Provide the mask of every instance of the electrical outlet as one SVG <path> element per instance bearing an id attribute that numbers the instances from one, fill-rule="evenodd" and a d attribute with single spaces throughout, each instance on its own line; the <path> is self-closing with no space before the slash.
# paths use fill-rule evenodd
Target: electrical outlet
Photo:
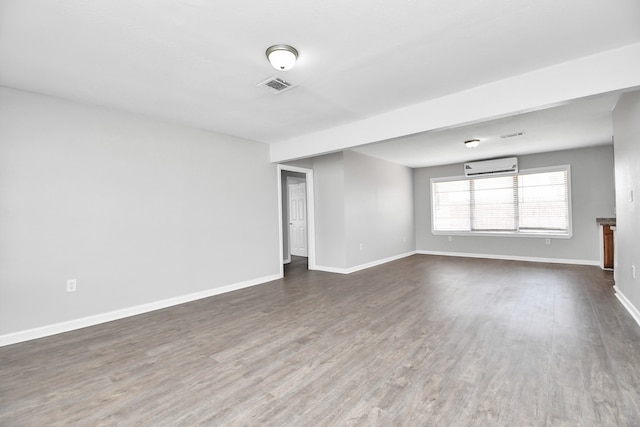
<path id="1" fill-rule="evenodd" d="M 551 243 L 551 239 L 547 238 L 546 240 L 545 238 L 545 243 L 546 245 L 550 245 Z"/>
<path id="2" fill-rule="evenodd" d="M 636 277 L 636 269 L 635 265 L 633 265 L 631 266 L 632 272 L 632 278 L 635 279 Z"/>
<path id="3" fill-rule="evenodd" d="M 363 243 L 360 243 L 359 248 L 361 250 L 363 250 L 364 246 Z"/>
<path id="4" fill-rule="evenodd" d="M 76 290 L 76 286 L 77 284 L 76 279 L 69 279 L 71 280 L 67 280 L 67 283 L 66 288 L 67 292 L 75 292 Z"/>
<path id="5" fill-rule="evenodd" d="M 450 243 L 453 239 L 453 237 L 452 236 L 448 236 L 448 240 Z"/>
<path id="6" fill-rule="evenodd" d="M 406 242 L 406 236 L 403 236 L 403 242 Z"/>
<path id="7" fill-rule="evenodd" d="M 632 190 L 629 191 L 629 196 L 628 198 L 630 203 L 632 203 L 634 200 L 634 191 Z"/>

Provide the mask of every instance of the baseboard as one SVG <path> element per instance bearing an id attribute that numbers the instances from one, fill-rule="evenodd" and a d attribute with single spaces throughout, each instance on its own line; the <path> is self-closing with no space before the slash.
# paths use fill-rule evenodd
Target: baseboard
<path id="1" fill-rule="evenodd" d="M 589 260 L 567 259 L 553 258 L 531 257 L 504 255 L 485 254 L 467 253 L 449 252 L 431 251 L 417 250 L 416 254 L 447 256 L 491 259 L 506 260 L 531 262 L 548 263 L 567 264 L 580 265 L 599 266 L 600 264 L 598 260 Z"/>
<path id="2" fill-rule="evenodd" d="M 626 297 L 619 289 L 617 286 L 614 286 L 615 295 L 637 323 L 640 327 L 640 312 Z"/>
<path id="3" fill-rule="evenodd" d="M 339 268 L 323 266 L 316 265 L 314 269 L 315 270 L 341 274 L 350 274 L 354 272 L 362 270 L 376 266 L 393 261 L 410 256 L 417 253 L 414 251 L 409 252 L 382 259 L 363 264 L 356 266 L 348 268 Z"/>
<path id="4" fill-rule="evenodd" d="M 314 269 L 314 270 L 332 273 L 344 274 L 348 274 L 347 269 L 341 268 L 330 267 L 328 266 L 316 265 Z"/>
<path id="5" fill-rule="evenodd" d="M 282 278 L 282 275 L 276 274 L 203 291 L 163 300 L 90 316 L 45 326 L 18 332 L 0 335 L 0 347 L 44 337 L 100 324 L 165 308 L 245 288 L 258 285 Z"/>

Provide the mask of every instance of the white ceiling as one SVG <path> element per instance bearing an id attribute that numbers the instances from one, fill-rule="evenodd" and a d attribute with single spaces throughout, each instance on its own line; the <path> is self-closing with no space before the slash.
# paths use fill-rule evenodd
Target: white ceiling
<path id="1" fill-rule="evenodd" d="M 640 2 L 636 0 L 475 0 L 348 0 L 298 1 L 288 0 L 127 0 L 0 0 L 0 85 L 131 112 L 222 133 L 278 145 L 284 141 L 306 143 L 304 138 L 424 102 L 558 64 L 640 42 Z M 301 53 L 295 69 L 279 73 L 270 67 L 263 52 L 277 42 L 291 44 Z M 459 145 L 444 144 L 446 132 L 439 136 L 410 136 L 398 153 L 412 150 L 426 137 L 442 151 L 439 162 L 451 162 Z M 273 95 L 255 86 L 275 74 L 298 86 L 284 94 Z M 553 131 L 554 147 L 563 143 L 562 129 L 545 128 L 537 133 L 536 122 L 548 123 L 534 118 L 524 119 L 529 128 L 528 137 Z M 391 152 L 378 145 L 359 149 L 384 158 Z M 589 134 L 604 135 L 604 129 L 583 118 L 582 122 L 592 125 Z M 580 133 L 573 130 L 568 138 L 575 145 Z M 486 134 L 496 133 L 497 124 L 487 124 Z M 382 132 L 368 140 L 388 139 L 390 135 Z M 309 153 L 321 153 L 323 149 L 308 148 Z M 427 163 L 438 157 L 431 151 Z M 596 114 L 592 104 L 585 112 Z M 463 135 L 450 131 L 451 138 Z M 553 111 L 573 114 L 561 108 Z"/>
<path id="2" fill-rule="evenodd" d="M 608 144 L 612 144 L 612 117 L 611 112 L 621 94 L 617 92 L 580 100 L 559 106 L 455 128 L 421 133 L 386 141 L 364 145 L 352 149 L 366 154 L 411 167 L 422 167 L 456 163 L 514 155 L 520 155 Z M 480 139 L 480 145 L 472 149 L 466 147 L 463 142 L 471 139 Z M 501 137 L 523 132 L 522 136 L 503 138 Z"/>

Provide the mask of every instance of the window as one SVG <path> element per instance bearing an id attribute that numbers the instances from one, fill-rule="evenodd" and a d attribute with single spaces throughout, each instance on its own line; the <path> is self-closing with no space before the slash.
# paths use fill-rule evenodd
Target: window
<path id="1" fill-rule="evenodd" d="M 431 180 L 432 194 L 432 229 L 434 234 L 525 235 L 537 236 L 550 235 L 557 237 L 571 237 L 570 180 L 570 167 L 568 165 L 550 168 L 527 170 L 514 175 L 468 178 L 443 178 Z"/>

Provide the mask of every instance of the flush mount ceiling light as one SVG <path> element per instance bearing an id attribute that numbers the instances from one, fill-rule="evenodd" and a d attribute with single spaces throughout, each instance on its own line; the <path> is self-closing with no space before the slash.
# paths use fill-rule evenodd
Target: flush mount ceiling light
<path id="1" fill-rule="evenodd" d="M 285 71 L 291 69 L 295 64 L 296 60 L 298 56 L 298 51 L 294 48 L 288 45 L 278 44 L 280 45 L 274 45 L 270 47 L 266 50 L 266 55 L 269 61 L 274 68 L 281 71 Z"/>
<path id="2" fill-rule="evenodd" d="M 472 139 L 464 142 L 465 146 L 468 148 L 475 148 L 479 146 L 480 140 L 478 139 Z"/>

